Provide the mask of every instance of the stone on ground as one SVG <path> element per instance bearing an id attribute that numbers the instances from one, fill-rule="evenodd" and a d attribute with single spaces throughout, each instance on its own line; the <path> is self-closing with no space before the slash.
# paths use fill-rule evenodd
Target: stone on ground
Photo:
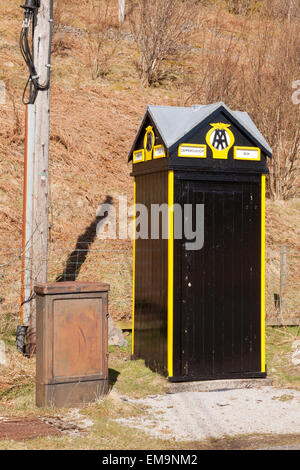
<path id="1" fill-rule="evenodd" d="M 127 345 L 127 340 L 125 340 L 123 333 L 120 327 L 110 318 L 109 317 L 108 324 L 108 344 L 112 346 L 126 347 Z"/>

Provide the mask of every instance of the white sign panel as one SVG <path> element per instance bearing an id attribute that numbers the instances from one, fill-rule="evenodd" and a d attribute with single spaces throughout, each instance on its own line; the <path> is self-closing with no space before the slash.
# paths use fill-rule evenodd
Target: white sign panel
<path id="1" fill-rule="evenodd" d="M 154 154 L 153 152 L 154 158 L 161 158 L 165 157 L 165 151 L 163 146 L 158 146 L 154 147 Z"/>
<path id="2" fill-rule="evenodd" d="M 135 151 L 133 154 L 133 163 L 137 163 L 145 161 L 144 160 L 144 151 L 142 150 L 138 151 Z"/>
<path id="3" fill-rule="evenodd" d="M 260 149 L 258 148 L 250 148 L 236 147 L 235 150 L 235 159 L 246 160 L 250 160 L 259 161 L 260 159 Z"/>
<path id="4" fill-rule="evenodd" d="M 206 146 L 204 145 L 183 144 L 182 144 L 179 148 L 178 156 L 181 157 L 192 157 L 205 158 L 206 156 Z"/>

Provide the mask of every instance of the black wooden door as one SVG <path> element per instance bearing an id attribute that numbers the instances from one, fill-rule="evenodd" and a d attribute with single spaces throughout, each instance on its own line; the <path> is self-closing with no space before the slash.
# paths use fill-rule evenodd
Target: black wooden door
<path id="1" fill-rule="evenodd" d="M 197 251 L 188 251 L 182 244 L 181 269 L 181 293 L 182 297 L 181 308 L 181 375 L 187 377 L 211 378 L 241 376 L 260 371 L 260 277 L 261 236 L 260 231 L 261 222 L 260 213 L 260 190 L 259 183 L 184 181 L 181 186 L 182 204 L 204 204 L 204 247 Z"/>

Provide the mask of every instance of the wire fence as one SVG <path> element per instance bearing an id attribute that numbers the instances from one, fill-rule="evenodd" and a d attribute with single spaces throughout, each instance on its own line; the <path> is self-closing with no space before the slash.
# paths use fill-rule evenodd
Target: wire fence
<path id="1" fill-rule="evenodd" d="M 130 318 L 132 309 L 132 249 L 130 245 L 124 249 L 111 248 L 107 249 L 80 249 L 77 244 L 70 248 L 59 248 L 50 244 L 48 255 L 48 281 L 76 281 L 105 282 L 110 284 L 110 298 L 109 305 L 110 313 L 114 319 L 119 320 Z M 0 250 L 0 334 L 14 330 L 19 323 L 21 306 L 22 253 L 20 248 L 9 250 Z"/>
<path id="2" fill-rule="evenodd" d="M 109 306 L 111 315 L 117 320 L 131 319 L 132 303 L 132 262 L 133 256 L 131 244 L 127 243 L 122 249 L 113 247 L 100 249 L 82 248 L 77 244 L 70 248 L 66 247 L 62 248 L 50 244 L 48 259 L 48 281 L 70 281 L 79 280 L 98 282 L 107 282 L 111 285 Z M 300 277 L 299 264 L 300 256 L 293 246 L 284 245 L 280 248 L 267 248 L 266 253 L 266 320 L 268 325 L 300 325 Z M 14 329 L 18 323 L 20 312 L 20 302 L 22 261 L 21 250 L 13 249 L 0 250 L 0 332 Z"/>
<path id="3" fill-rule="evenodd" d="M 287 325 L 300 324 L 300 272 L 299 268 L 300 256 L 299 252 L 294 246 L 290 245 L 282 244 L 280 249 L 268 247 L 266 251 L 266 317 L 267 323 L 272 325 L 283 324 Z"/>
<path id="4" fill-rule="evenodd" d="M 132 266 L 133 252 L 131 247 L 126 248 L 126 250 L 114 249 L 88 249 L 75 247 L 77 248 L 66 252 L 65 250 L 57 248 L 50 251 L 48 263 L 48 281 L 71 281 L 80 280 L 96 282 L 105 282 L 110 284 L 110 299 L 109 304 L 110 314 L 116 319 L 123 319 L 131 317 L 131 313 L 132 307 L 131 303 L 132 299 Z"/>

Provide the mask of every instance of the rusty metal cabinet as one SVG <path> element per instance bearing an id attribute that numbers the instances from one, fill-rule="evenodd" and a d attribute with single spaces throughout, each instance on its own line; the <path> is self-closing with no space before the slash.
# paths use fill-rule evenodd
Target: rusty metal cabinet
<path id="1" fill-rule="evenodd" d="M 108 392 L 108 297 L 109 285 L 101 283 L 63 282 L 55 283 L 39 284 L 35 286 L 37 309 L 37 355 L 36 378 L 36 406 L 73 407 L 94 401 Z"/>

